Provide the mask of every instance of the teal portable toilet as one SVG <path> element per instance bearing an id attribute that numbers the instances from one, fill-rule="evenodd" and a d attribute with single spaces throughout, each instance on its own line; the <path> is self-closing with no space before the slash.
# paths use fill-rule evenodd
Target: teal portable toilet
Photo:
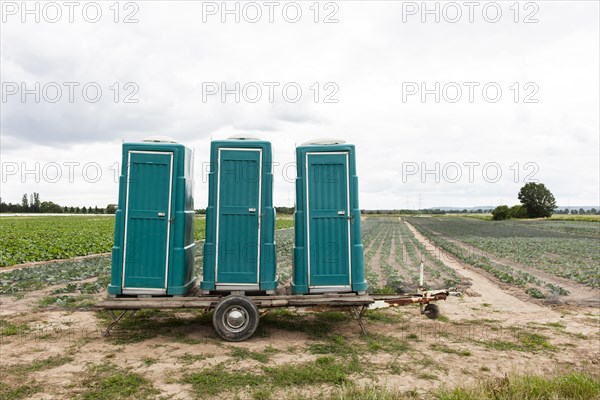
<path id="1" fill-rule="evenodd" d="M 367 286 L 364 275 L 364 261 L 361 237 L 360 211 L 358 201 L 358 178 L 356 174 L 355 147 L 340 140 L 325 139 L 306 143 L 296 148 L 297 177 L 296 182 L 295 237 L 294 259 L 292 282 L 292 293 L 297 294 L 336 292 L 355 292 L 362 294 L 366 292 Z"/>
<path id="2" fill-rule="evenodd" d="M 139 143 L 123 143 L 121 174 L 119 181 L 119 197 L 115 220 L 115 233 L 112 254 L 112 274 L 108 292 L 111 296 L 128 295 L 184 295 L 194 287 L 196 279 L 193 275 L 195 250 L 194 233 L 193 184 L 193 154 L 191 150 L 167 137 L 151 137 Z"/>
<path id="3" fill-rule="evenodd" d="M 200 286 L 203 292 L 225 292 L 238 291 L 249 292 L 262 291 L 273 295 L 277 285 L 274 232 L 275 228 L 275 212 L 272 201 L 272 152 L 270 143 L 253 137 L 238 136 L 225 140 L 219 140 L 211 142 L 210 167 L 208 178 L 209 194 L 206 215 L 206 231 L 203 262 L 203 278 Z"/>

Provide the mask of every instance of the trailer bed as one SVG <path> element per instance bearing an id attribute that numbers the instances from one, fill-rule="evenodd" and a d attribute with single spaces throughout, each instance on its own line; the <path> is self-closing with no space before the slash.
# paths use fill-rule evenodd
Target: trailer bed
<path id="1" fill-rule="evenodd" d="M 181 297 L 129 297 L 109 298 L 94 305 L 95 309 L 108 311 L 113 320 L 102 335 L 107 336 L 113 327 L 129 312 L 134 313 L 138 310 L 147 309 L 195 309 L 216 310 L 220 303 L 231 297 L 242 297 L 253 304 L 258 309 L 289 308 L 306 308 L 316 310 L 321 310 L 331 308 L 341 308 L 350 310 L 360 326 L 362 332 L 366 334 L 366 329 L 362 320 L 363 315 L 369 307 L 378 308 L 408 305 L 413 304 L 420 304 L 421 312 L 430 318 L 435 319 L 439 314 L 438 307 L 430 303 L 441 300 L 445 300 L 448 296 L 459 294 L 447 290 L 425 291 L 420 293 L 392 294 L 383 295 L 379 294 L 360 295 L 353 293 L 302 295 L 254 295 L 242 296 L 234 294 L 228 296 L 218 295 L 202 295 L 199 291 L 195 290 L 187 296 Z"/>

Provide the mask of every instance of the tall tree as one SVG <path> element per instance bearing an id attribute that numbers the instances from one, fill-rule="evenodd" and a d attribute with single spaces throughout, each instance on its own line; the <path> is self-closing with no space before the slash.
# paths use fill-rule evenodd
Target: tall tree
<path id="1" fill-rule="evenodd" d="M 29 206 L 27 193 L 25 193 L 24 195 L 23 193 L 21 205 L 22 207 L 22 212 L 26 212 L 29 210 Z"/>
<path id="2" fill-rule="evenodd" d="M 41 203 L 39 195 L 39 193 L 35 192 L 33 194 L 33 205 L 32 203 L 33 212 L 39 213 L 41 210 Z"/>
<path id="3" fill-rule="evenodd" d="M 529 182 L 521 188 L 518 194 L 518 198 L 526 209 L 528 216 L 535 218 L 542 217 L 550 217 L 556 208 L 556 202 L 554 196 L 546 186 L 542 183 Z"/>

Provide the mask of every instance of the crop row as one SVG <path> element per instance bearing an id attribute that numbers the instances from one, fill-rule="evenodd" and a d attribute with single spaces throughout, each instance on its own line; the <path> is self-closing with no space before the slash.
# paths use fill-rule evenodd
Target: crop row
<path id="1" fill-rule="evenodd" d="M 500 281 L 507 284 L 519 287 L 524 288 L 526 293 L 533 297 L 540 298 L 546 297 L 546 294 L 551 295 L 569 295 L 568 291 L 558 285 L 548 283 L 527 272 L 516 269 L 510 266 L 495 262 L 484 256 L 470 251 L 437 235 L 432 231 L 427 229 L 422 226 L 418 226 L 419 231 L 431 241 L 440 250 L 439 255 L 444 258 L 444 251 L 454 256 L 460 260 L 473 266 L 481 269 L 496 277 Z"/>
<path id="2" fill-rule="evenodd" d="M 598 251 L 598 239 L 593 233 L 600 224 L 593 222 L 569 221 L 513 221 L 509 223 L 502 221 L 488 221 L 465 218 L 448 217 L 444 218 L 408 218 L 420 231 L 426 231 L 435 237 L 441 236 L 454 238 L 466 244 L 496 256 L 520 263 L 539 270 L 593 287 L 600 287 L 600 251 Z M 571 229 L 568 224 L 573 224 Z"/>
<path id="3" fill-rule="evenodd" d="M 369 217 L 363 223 L 363 243 L 365 247 L 365 271 L 368 283 L 372 291 L 381 292 L 398 292 L 415 291 L 418 285 L 420 265 L 423 261 L 425 275 L 424 287 L 429 288 L 437 288 L 457 286 L 461 283 L 461 278 L 456 272 L 431 255 L 406 226 L 398 217 Z"/>

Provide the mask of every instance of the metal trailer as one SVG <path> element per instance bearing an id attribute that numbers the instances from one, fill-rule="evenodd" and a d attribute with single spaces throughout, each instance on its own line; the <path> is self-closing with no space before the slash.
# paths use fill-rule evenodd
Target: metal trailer
<path id="1" fill-rule="evenodd" d="M 95 309 L 108 311 L 113 319 L 102 335 L 107 336 L 115 325 L 130 312 L 133 317 L 138 310 L 147 309 L 196 309 L 213 310 L 213 326 L 219 336 L 224 340 L 234 342 L 246 340 L 252 336 L 258 327 L 260 316 L 259 310 L 267 310 L 275 308 L 304 308 L 315 311 L 322 311 L 328 309 L 346 310 L 350 312 L 359 325 L 363 334 L 367 333 L 362 319 L 366 310 L 372 305 L 393 306 L 402 306 L 412 304 L 419 304 L 421 313 L 431 319 L 439 317 L 439 309 L 435 302 L 460 293 L 447 290 L 426 291 L 410 294 L 372 295 L 359 295 L 354 293 L 304 295 L 245 295 L 235 292 L 228 295 L 204 295 L 197 290 L 184 297 L 125 297 L 108 299 L 95 305 Z"/>

